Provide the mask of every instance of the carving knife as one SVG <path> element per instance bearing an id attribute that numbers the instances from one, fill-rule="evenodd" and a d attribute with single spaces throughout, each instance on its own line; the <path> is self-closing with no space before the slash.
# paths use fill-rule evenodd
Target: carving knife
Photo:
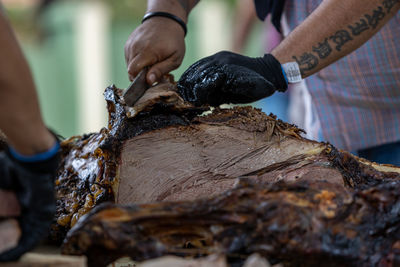
<path id="1" fill-rule="evenodd" d="M 125 103 L 128 106 L 132 106 L 142 97 L 145 92 L 149 87 L 146 81 L 147 68 L 143 68 L 139 73 L 132 82 L 126 90 L 124 91 L 123 96 Z"/>

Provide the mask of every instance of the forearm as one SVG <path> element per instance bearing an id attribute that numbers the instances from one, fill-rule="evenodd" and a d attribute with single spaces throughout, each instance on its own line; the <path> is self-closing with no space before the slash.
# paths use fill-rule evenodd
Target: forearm
<path id="1" fill-rule="evenodd" d="M 35 91 L 32 77 L 25 59 L 16 39 L 12 31 L 4 17 L 0 15 L 0 40 L 3 48 L 0 51 L 0 94 L 7 96 L 1 99 L 1 101 L 5 101 L 5 99 L 15 98 L 24 99 L 27 93 L 31 95 L 30 93 Z M 35 102 L 36 98 L 35 96 L 32 102 Z"/>
<path id="2" fill-rule="evenodd" d="M 282 64 L 287 62 L 294 61 L 298 61 L 302 74 L 303 78 L 311 75 L 358 48 L 374 35 L 386 22 L 396 14 L 400 7 L 400 0 L 326 0 L 300 25 L 277 47 L 271 52 Z"/>
<path id="3" fill-rule="evenodd" d="M 254 6 L 253 0 L 242 0 L 237 2 L 236 12 L 234 20 L 233 33 L 233 39 L 232 50 L 237 53 L 242 53 L 247 40 L 256 19 L 256 14 Z"/>
<path id="4" fill-rule="evenodd" d="M 159 11 L 172 13 L 180 18 L 186 23 L 187 23 L 188 16 L 190 12 L 193 8 L 199 1 L 200 0 L 148 0 L 148 3 L 147 12 L 159 12 Z"/>
<path id="5" fill-rule="evenodd" d="M 36 153 L 48 149 L 54 142 L 54 138 L 47 130 L 42 120 L 37 97 L 32 77 L 28 65 L 11 29 L 3 15 L 0 14 L 0 40 L 2 47 L 0 51 L 0 128 L 6 135 L 10 144 L 20 152 L 26 154 Z"/>

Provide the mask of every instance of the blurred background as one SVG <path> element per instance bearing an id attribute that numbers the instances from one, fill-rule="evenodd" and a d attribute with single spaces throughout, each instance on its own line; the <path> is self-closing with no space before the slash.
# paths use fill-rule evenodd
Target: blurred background
<path id="1" fill-rule="evenodd" d="M 100 130 L 107 125 L 107 112 L 103 92 L 106 87 L 113 84 L 120 88 L 125 88 L 129 85 L 124 56 L 124 44 L 130 34 L 140 23 L 146 9 L 146 0 L 2 0 L 8 16 L 20 42 L 31 67 L 39 95 L 42 114 L 48 126 L 66 137 Z M 201 58 L 222 50 L 233 50 L 233 33 L 237 23 L 243 20 L 237 16 L 237 5 L 240 0 L 202 0 L 190 14 L 186 39 L 186 55 L 180 68 L 173 72 L 176 81 L 190 64 Z M 262 23 L 258 21 L 248 30 L 249 35 L 239 49 L 248 56 L 259 56 L 263 54 L 261 40 Z"/>

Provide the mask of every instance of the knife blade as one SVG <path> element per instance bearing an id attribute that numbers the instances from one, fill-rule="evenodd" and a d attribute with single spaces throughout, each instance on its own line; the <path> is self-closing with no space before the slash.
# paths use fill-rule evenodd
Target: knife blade
<path id="1" fill-rule="evenodd" d="M 146 81 L 147 68 L 143 68 L 139 73 L 132 82 L 126 90 L 124 91 L 123 96 L 125 103 L 128 106 L 133 106 L 143 95 L 149 87 L 149 86 Z"/>

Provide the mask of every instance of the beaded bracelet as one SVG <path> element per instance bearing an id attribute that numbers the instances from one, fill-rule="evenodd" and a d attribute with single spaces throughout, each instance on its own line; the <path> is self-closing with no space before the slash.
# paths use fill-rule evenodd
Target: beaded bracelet
<path id="1" fill-rule="evenodd" d="M 187 32 L 187 27 L 184 21 L 178 17 L 170 13 L 164 12 L 149 12 L 148 14 L 147 12 L 143 18 L 141 23 L 142 23 L 148 19 L 155 16 L 159 16 L 169 18 L 175 21 L 183 28 L 185 36 L 186 36 Z"/>

